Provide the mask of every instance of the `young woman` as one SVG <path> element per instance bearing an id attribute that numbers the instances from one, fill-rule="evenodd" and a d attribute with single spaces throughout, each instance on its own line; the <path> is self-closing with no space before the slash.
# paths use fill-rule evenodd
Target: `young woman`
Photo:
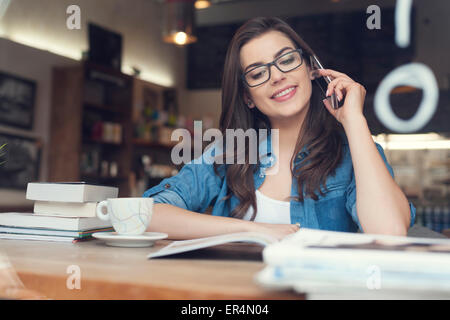
<path id="1" fill-rule="evenodd" d="M 257 130 L 261 129 L 278 130 L 278 146 L 274 149 L 271 133 L 266 141 L 258 141 L 259 161 L 255 164 L 249 163 L 200 161 L 186 164 L 178 175 L 164 180 L 158 185 L 146 191 L 144 197 L 154 197 L 155 205 L 149 231 L 165 232 L 173 239 L 187 239 L 233 232 L 249 231 L 264 232 L 279 238 L 296 231 L 300 227 L 352 232 L 357 231 L 397 235 L 404 235 L 414 222 L 415 210 L 394 180 L 392 169 L 387 162 L 381 147 L 373 141 L 363 113 L 365 88 L 343 73 L 328 69 L 312 72 L 309 57 L 315 53 L 285 22 L 276 18 L 255 18 L 244 24 L 235 34 L 229 46 L 224 67 L 222 90 L 221 132 L 225 135 L 228 129 Z M 334 80 L 328 85 L 327 96 L 335 93 L 344 106 L 337 109 L 332 108 L 313 79 L 319 76 L 329 76 Z M 202 158 L 221 155 L 217 148 L 205 153 Z M 208 207 L 212 207 L 212 214 L 203 214 Z M 245 160 L 249 159 L 249 148 L 245 149 Z M 267 142 L 265 149 L 260 146 Z"/>

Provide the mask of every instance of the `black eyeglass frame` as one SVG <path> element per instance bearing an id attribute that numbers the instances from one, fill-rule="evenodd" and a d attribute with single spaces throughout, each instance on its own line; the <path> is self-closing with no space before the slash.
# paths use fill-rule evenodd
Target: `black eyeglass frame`
<path id="1" fill-rule="evenodd" d="M 271 76 L 271 67 L 272 65 L 276 67 L 280 72 L 286 73 L 294 70 L 303 65 L 303 52 L 301 48 L 297 48 L 299 49 L 291 50 L 289 51 L 276 58 L 276 59 L 269 63 L 256 66 L 247 71 L 243 74 L 241 76 L 242 79 L 245 84 L 249 87 L 256 87 L 261 85 L 265 83 L 270 80 Z M 277 64 L 278 60 L 289 54 L 293 53 L 294 52 L 299 52 L 301 61 L 299 65 L 289 70 L 285 71 L 281 70 Z M 263 67 L 267 67 L 268 69 L 269 74 L 267 80 L 263 81 L 263 82 L 256 85 L 250 85 L 245 78 L 248 73 L 251 72 L 256 69 Z"/>

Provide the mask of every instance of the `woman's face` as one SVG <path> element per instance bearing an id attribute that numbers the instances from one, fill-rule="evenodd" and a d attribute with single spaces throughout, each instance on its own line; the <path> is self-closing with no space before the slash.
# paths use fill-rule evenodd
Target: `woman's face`
<path id="1" fill-rule="evenodd" d="M 293 70 L 286 73 L 282 72 L 272 65 L 270 72 L 271 75 L 268 81 L 256 87 L 248 87 L 249 96 L 246 97 L 264 114 L 273 122 L 275 120 L 282 120 L 300 117 L 305 114 L 308 108 L 312 90 L 311 81 L 306 63 L 304 60 L 301 66 Z M 295 45 L 284 33 L 277 31 L 269 31 L 251 40 L 242 47 L 240 53 L 240 61 L 243 73 L 251 69 L 250 65 L 261 62 L 263 64 L 269 63 L 273 61 L 282 54 L 296 49 Z"/>

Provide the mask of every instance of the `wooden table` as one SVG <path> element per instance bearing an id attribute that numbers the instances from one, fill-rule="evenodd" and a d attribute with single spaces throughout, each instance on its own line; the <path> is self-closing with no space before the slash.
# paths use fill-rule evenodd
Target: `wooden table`
<path id="1" fill-rule="evenodd" d="M 82 242 L 76 244 L 38 241 L 0 240 L 0 253 L 6 256 L 27 289 L 34 290 L 52 299 L 231 299 L 303 299 L 304 296 L 288 291 L 276 291 L 264 289 L 252 280 L 254 275 L 264 267 L 261 257 L 261 247 L 226 245 L 178 257 L 151 259 L 146 258 L 147 254 L 168 244 L 167 240 L 158 241 L 152 248 L 128 248 L 110 247 L 98 240 Z M 76 270 L 80 271 L 80 288 L 77 290 L 74 278 Z"/>

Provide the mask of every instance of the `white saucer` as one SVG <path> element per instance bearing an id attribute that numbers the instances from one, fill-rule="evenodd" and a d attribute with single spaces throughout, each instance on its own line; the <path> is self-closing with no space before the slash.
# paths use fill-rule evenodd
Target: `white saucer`
<path id="1" fill-rule="evenodd" d="M 94 236 L 92 237 L 105 241 L 105 245 L 120 247 L 149 247 L 154 245 L 155 241 L 167 238 L 169 236 L 164 233 L 150 232 L 146 232 L 140 235 L 121 235 L 116 232 L 98 232 L 91 235 Z"/>

